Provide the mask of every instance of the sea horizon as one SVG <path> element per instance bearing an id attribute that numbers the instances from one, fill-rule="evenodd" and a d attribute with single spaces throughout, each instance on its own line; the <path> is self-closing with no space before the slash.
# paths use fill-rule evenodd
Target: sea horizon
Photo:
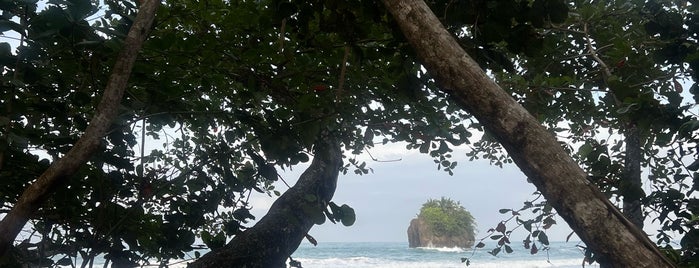
<path id="1" fill-rule="evenodd" d="M 461 267 L 509 267 L 515 268 L 558 267 L 564 268 L 573 267 L 581 267 L 584 259 L 584 251 L 577 246 L 583 244 L 579 241 L 559 241 L 551 242 L 547 251 L 542 249 L 541 245 L 536 245 L 541 250 L 536 254 L 531 254 L 529 250 L 524 248 L 522 243 L 511 244 L 512 253 L 506 253 L 504 249 L 494 256 L 488 252 L 496 246 L 497 241 L 483 241 L 487 244 L 484 248 L 430 247 L 409 248 L 407 241 L 391 242 L 321 242 L 316 246 L 306 242 L 302 243 L 297 250 L 291 257 L 302 264 L 306 268 L 338 268 L 343 267 L 362 268 L 377 267 L 382 268 L 405 267 L 438 268 Z M 471 264 L 467 266 L 461 259 L 466 257 Z M 585 267 L 598 267 L 586 263 Z"/>
<path id="2" fill-rule="evenodd" d="M 584 251 L 576 246 L 583 244 L 579 241 L 556 241 L 550 242 L 548 251 L 542 249 L 536 254 L 532 254 L 520 243 L 510 244 L 514 252 L 507 254 L 504 249 L 495 256 L 489 253 L 496 245 L 497 241 L 482 241 L 487 245 L 483 248 L 435 247 L 429 247 L 409 248 L 407 241 L 389 242 L 372 241 L 368 242 L 339 242 L 319 241 L 317 246 L 313 245 L 305 239 L 291 256 L 295 261 L 299 261 L 304 268 L 437 268 L 465 267 L 482 268 L 500 267 L 523 268 L 554 267 L 564 268 L 581 267 L 584 259 Z M 171 260 L 168 267 L 177 268 L 185 268 L 187 264 L 195 260 Z M 96 261 L 94 267 L 102 267 L 105 261 Z M 196 250 L 203 256 L 209 250 Z M 585 267 L 599 267 L 596 263 L 592 265 L 585 263 Z M 470 263 L 469 267 L 461 258 L 467 258 Z M 186 253 L 189 256 L 194 256 L 194 251 Z"/>

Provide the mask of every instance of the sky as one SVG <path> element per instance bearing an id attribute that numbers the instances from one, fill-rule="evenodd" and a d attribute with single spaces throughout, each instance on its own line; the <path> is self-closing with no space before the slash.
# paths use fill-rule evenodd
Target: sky
<path id="1" fill-rule="evenodd" d="M 422 204 L 428 200 L 446 197 L 460 202 L 462 206 L 472 214 L 477 223 L 477 238 L 485 237 L 487 229 L 494 228 L 500 221 L 508 219 L 509 214 L 501 214 L 497 211 L 503 208 L 520 209 L 524 201 L 534 198 L 535 187 L 526 181 L 526 176 L 513 164 L 506 165 L 502 168 L 492 165 L 486 160 L 469 161 L 465 156 L 467 149 L 462 147 L 456 148 L 453 155 L 458 164 L 452 176 L 443 171 L 438 170 L 431 157 L 413 150 L 406 150 L 404 144 L 390 144 L 377 147 L 371 150 L 372 155 L 380 160 L 402 159 L 394 162 L 372 162 L 368 155 L 359 156 L 374 171 L 366 175 L 355 175 L 351 170 L 345 175 L 340 175 L 335 195 L 333 201 L 338 204 L 347 204 L 355 209 L 357 219 L 355 224 L 349 227 L 328 222 L 313 227 L 309 234 L 321 242 L 407 242 L 407 229 L 411 219 L 416 217 Z M 253 207 L 252 212 L 258 219 L 268 210 L 274 199 L 263 194 L 257 194 L 250 199 Z M 571 230 L 563 220 L 558 218 L 558 224 L 547 232 L 552 241 L 564 241 Z M 306 167 L 297 167 L 291 172 L 282 173 L 282 177 L 290 184 L 294 182 Z M 512 235 L 516 239 L 522 240 L 528 233 L 521 228 Z M 289 188 L 280 183 L 275 185 L 280 191 Z M 514 227 L 514 220 L 507 227 Z"/>
<path id="2" fill-rule="evenodd" d="M 373 171 L 366 175 L 356 175 L 350 170 L 347 175 L 339 175 L 337 188 L 333 201 L 338 204 L 347 204 L 355 209 L 357 219 L 355 224 L 349 227 L 328 222 L 313 227 L 309 234 L 321 242 L 407 242 L 407 229 L 411 219 L 416 217 L 422 204 L 428 200 L 446 197 L 460 202 L 462 206 L 472 214 L 477 223 L 476 236 L 477 240 L 487 236 L 487 230 L 496 226 L 499 222 L 507 219 L 509 214 L 502 215 L 497 211 L 504 208 L 513 209 L 520 209 L 524 202 L 534 198 L 535 186 L 527 182 L 526 177 L 515 164 L 505 164 L 502 168 L 492 165 L 486 160 L 481 159 L 470 162 L 466 156 L 468 149 L 464 146 L 454 148 L 452 161 L 458 161 L 453 177 L 439 170 L 431 157 L 414 150 L 405 150 L 405 143 L 379 145 L 369 151 L 378 160 L 402 159 L 395 162 L 374 162 L 366 152 L 357 159 L 364 160 Z M 562 218 L 555 217 L 557 224 L 546 232 L 551 241 L 566 241 L 572 230 Z M 266 213 L 275 198 L 262 194 L 258 194 L 252 197 L 252 214 L 259 218 Z M 660 225 L 650 216 L 646 218 L 644 230 L 653 242 Z M 306 166 L 298 166 L 292 172 L 280 173 L 289 184 L 294 183 Z M 696 103 L 689 91 L 692 81 L 684 81 L 683 103 L 692 104 Z M 511 241 L 522 241 L 529 234 L 520 227 L 511 236 Z M 646 193 L 652 192 L 647 177 L 648 172 L 647 167 L 642 170 L 643 188 Z M 281 191 L 288 188 L 279 181 L 275 186 Z M 573 234 L 569 241 L 579 241 L 578 235 Z M 699 108 L 695 106 L 690 109 L 695 114 L 699 114 Z M 514 221 L 507 224 L 509 230 L 515 226 Z M 676 233 L 674 237 L 682 237 Z"/>

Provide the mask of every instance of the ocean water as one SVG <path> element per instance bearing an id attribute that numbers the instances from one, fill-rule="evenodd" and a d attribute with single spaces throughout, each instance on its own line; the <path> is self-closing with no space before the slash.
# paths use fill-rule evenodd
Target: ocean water
<path id="1" fill-rule="evenodd" d="M 509 254 L 503 251 L 494 256 L 488 253 L 494 247 L 494 243 L 488 244 L 483 248 L 474 250 L 470 249 L 450 248 L 409 248 L 407 242 L 321 242 L 315 247 L 305 240 L 291 257 L 296 261 L 300 262 L 303 268 L 450 268 L 454 267 L 483 268 L 525 268 L 552 267 L 577 268 L 582 267 L 583 259 L 583 251 L 577 247 L 578 242 L 551 242 L 548 252 L 542 250 L 537 254 L 533 255 L 519 243 L 511 245 L 515 252 Z M 172 261 L 168 267 L 173 268 L 186 268 L 187 261 Z M 470 266 L 461 262 L 461 258 L 470 258 Z M 598 267 L 598 265 L 590 265 L 586 263 L 583 267 Z M 98 261 L 96 267 L 102 267 L 103 262 Z M 202 255 L 207 252 L 201 250 Z"/>
<path id="2" fill-rule="evenodd" d="M 578 242 L 552 242 L 548 251 L 541 251 L 537 254 L 533 255 L 519 244 L 512 244 L 514 252 L 509 254 L 503 250 L 495 257 L 487 252 L 494 248 L 492 244 L 480 249 L 438 248 L 409 248 L 407 242 L 372 242 L 366 243 L 350 242 L 322 242 L 315 246 L 304 242 L 292 256 L 293 259 L 300 262 L 304 268 L 338 268 L 342 267 L 355 268 L 390 268 L 397 267 L 412 268 L 436 268 L 469 267 L 479 268 L 494 267 L 528 268 L 543 267 L 582 267 L 583 261 L 583 251 L 577 247 Z M 461 258 L 470 258 L 470 266 L 461 262 Z M 585 262 L 585 267 L 597 267 L 597 265 L 589 265 Z"/>

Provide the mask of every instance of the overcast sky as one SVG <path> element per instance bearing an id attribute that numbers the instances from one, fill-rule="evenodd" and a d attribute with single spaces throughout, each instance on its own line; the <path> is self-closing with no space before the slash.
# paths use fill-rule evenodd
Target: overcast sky
<path id="1" fill-rule="evenodd" d="M 357 222 L 350 227 L 328 222 L 313 227 L 310 234 L 320 242 L 407 242 L 407 230 L 410 220 L 416 216 L 422 204 L 430 198 L 435 199 L 444 196 L 460 202 L 474 217 L 478 225 L 477 239 L 484 236 L 489 228 L 493 228 L 501 221 L 510 216 L 498 213 L 501 208 L 521 208 L 523 202 L 533 198 L 534 186 L 526 181 L 526 178 L 514 164 L 506 165 L 503 169 L 492 165 L 486 160 L 468 161 L 465 155 L 467 149 L 458 149 L 453 152 L 454 160 L 459 163 L 452 176 L 437 169 L 432 158 L 413 150 L 409 151 L 400 143 L 371 149 L 371 153 L 380 160 L 403 159 L 395 162 L 373 162 L 367 158 L 367 164 L 374 172 L 364 176 L 355 175 L 351 171 L 346 175 L 340 175 L 336 192 L 333 200 L 339 204 L 347 204 L 354 208 L 357 216 Z M 254 216 L 261 217 L 275 199 L 259 193 L 252 198 Z M 571 230 L 559 217 L 558 224 L 548 232 L 552 240 L 564 240 Z M 300 167 L 282 175 L 287 182 L 294 183 L 305 167 Z M 512 236 L 518 240 L 522 240 L 527 233 L 521 228 Z M 288 188 L 282 184 L 277 186 L 280 191 Z M 514 220 L 507 227 L 514 227 Z"/>

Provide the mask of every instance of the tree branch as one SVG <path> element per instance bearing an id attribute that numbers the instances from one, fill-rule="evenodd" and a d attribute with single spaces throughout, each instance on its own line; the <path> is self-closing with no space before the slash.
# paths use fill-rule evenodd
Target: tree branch
<path id="1" fill-rule="evenodd" d="M 274 202 L 269 211 L 257 224 L 234 237 L 226 246 L 208 253 L 189 265 L 188 268 L 221 267 L 246 267 L 250 268 L 279 267 L 286 267 L 285 262 L 296 249 L 314 224 L 318 221 L 318 217 L 326 218 L 323 212 L 334 194 L 339 171 L 342 166 L 342 152 L 338 142 L 331 136 L 323 135 L 314 146 L 315 156 L 312 163 L 300 177 L 297 183 L 283 194 Z"/>
<path id="2" fill-rule="evenodd" d="M 590 36 L 588 29 L 588 25 L 589 24 L 585 23 L 583 25 L 585 38 L 590 56 L 600 65 L 605 75 L 604 80 L 606 81 L 612 74 L 610 69 L 602 59 L 597 55 L 597 51 L 595 49 L 592 43 L 592 39 Z"/>
<path id="3" fill-rule="evenodd" d="M 26 188 L 12 209 L 3 219 L 0 223 L 0 256 L 4 255 L 11 246 L 15 238 L 29 219 L 49 197 L 53 192 L 70 178 L 98 149 L 103 137 L 115 118 L 136 58 L 151 28 L 157 8 L 160 4 L 160 0 L 147 0 L 140 8 L 137 16 L 126 38 L 122 49 L 114 66 L 103 96 L 91 121 L 84 134 L 65 156 L 56 161 L 45 171 L 39 177 L 36 181 Z"/>

